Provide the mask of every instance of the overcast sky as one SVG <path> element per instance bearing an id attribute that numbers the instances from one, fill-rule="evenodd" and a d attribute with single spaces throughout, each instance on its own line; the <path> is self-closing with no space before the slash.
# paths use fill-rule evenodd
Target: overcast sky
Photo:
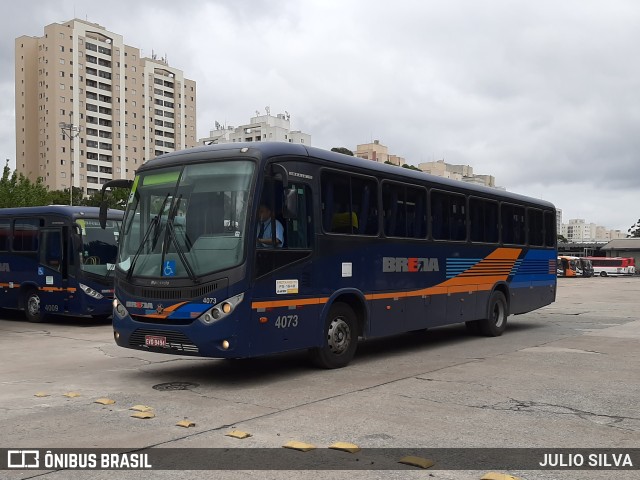
<path id="1" fill-rule="evenodd" d="M 474 173 L 495 175 L 497 183 L 511 191 L 551 201 L 563 210 L 563 220 L 578 218 L 626 231 L 640 216 L 640 3 L 636 1 L 452 0 L 381 1 L 377 0 L 187 0 L 110 0 L 102 11 L 96 1 L 27 0 L 4 3 L 0 24 L 0 153 L 15 166 L 14 41 L 20 35 L 42 36 L 44 25 L 77 17 L 95 22 L 123 36 L 125 43 L 168 58 L 169 63 L 197 82 L 197 136 L 206 137 L 216 121 L 230 125 L 248 123 L 249 117 L 269 106 L 272 114 L 289 111 L 293 128 L 312 135 L 312 145 L 324 148 L 343 146 L 354 149 L 356 144 L 378 139 L 412 164 L 443 158 L 448 163 L 472 165 Z"/>

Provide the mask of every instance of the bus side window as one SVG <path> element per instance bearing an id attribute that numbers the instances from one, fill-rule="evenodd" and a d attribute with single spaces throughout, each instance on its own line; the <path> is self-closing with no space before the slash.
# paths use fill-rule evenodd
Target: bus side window
<path id="1" fill-rule="evenodd" d="M 545 245 L 548 247 L 555 247 L 557 239 L 556 230 L 556 225 L 555 212 L 549 211 L 544 211 L 544 217 Z"/>
<path id="2" fill-rule="evenodd" d="M 38 231 L 40 224 L 40 219 L 31 219 L 16 219 L 14 223 L 13 242 L 13 251 L 20 252 L 38 252 Z"/>
<path id="3" fill-rule="evenodd" d="M 53 229 L 51 230 L 45 229 L 41 231 L 41 234 L 40 263 L 54 269 L 59 271 L 62 263 L 62 241 L 60 231 Z"/>
<path id="4" fill-rule="evenodd" d="M 543 215 L 541 210 L 535 209 L 528 209 L 528 220 L 529 240 L 529 244 L 533 246 L 543 246 L 544 242 L 543 221 Z"/>
<path id="5" fill-rule="evenodd" d="M 322 174 L 322 193 L 323 227 L 326 232 L 346 234 L 377 235 L 378 229 L 377 183 L 375 180 L 327 171 Z"/>
<path id="6" fill-rule="evenodd" d="M 514 205 L 502 203 L 501 208 L 502 242 L 506 244 L 512 244 L 521 245 L 525 244 L 525 212 L 524 207 L 519 207 Z"/>
<path id="7" fill-rule="evenodd" d="M 434 239 L 438 240 L 448 240 L 463 241 L 467 239 L 466 226 L 466 200 L 464 195 L 446 193 L 434 191 L 431 197 L 432 234 Z"/>
<path id="8" fill-rule="evenodd" d="M 10 219 L 0 219 L 0 251 L 9 251 L 10 226 Z"/>
<path id="9" fill-rule="evenodd" d="M 284 229 L 285 248 L 296 249 L 303 249 L 310 248 L 313 230 L 311 221 L 312 215 L 312 198 L 309 186 L 305 185 L 290 185 L 289 190 L 293 191 L 297 196 L 297 211 L 294 218 L 282 218 Z"/>

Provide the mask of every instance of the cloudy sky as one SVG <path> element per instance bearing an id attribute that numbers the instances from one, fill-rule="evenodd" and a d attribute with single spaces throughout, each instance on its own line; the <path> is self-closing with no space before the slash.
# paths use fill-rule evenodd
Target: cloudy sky
<path id="1" fill-rule="evenodd" d="M 563 219 L 578 218 L 626 231 L 640 216 L 640 3 L 634 0 L 587 1 L 445 0 L 189 0 L 109 0 L 107 9 L 101 10 L 97 1 L 25 0 L 4 3 L 0 26 L 0 154 L 15 164 L 14 71 L 14 39 L 21 35 L 41 36 L 45 25 L 77 18 L 88 19 L 124 36 L 125 43 L 141 48 L 146 56 L 156 52 L 197 82 L 198 137 L 205 137 L 216 121 L 230 125 L 247 124 L 249 117 L 269 106 L 272 114 L 289 111 L 293 128 L 311 134 L 314 147 L 348 147 L 378 139 L 411 164 L 438 159 L 472 166 L 475 173 L 492 174 L 508 190 L 549 200 L 563 210 Z"/>

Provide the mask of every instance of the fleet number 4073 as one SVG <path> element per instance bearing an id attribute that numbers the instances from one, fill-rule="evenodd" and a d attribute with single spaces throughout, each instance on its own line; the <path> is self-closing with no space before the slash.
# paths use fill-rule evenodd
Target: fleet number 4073
<path id="1" fill-rule="evenodd" d="M 277 317 L 275 324 L 276 328 L 283 328 L 298 327 L 298 315 L 283 315 Z"/>

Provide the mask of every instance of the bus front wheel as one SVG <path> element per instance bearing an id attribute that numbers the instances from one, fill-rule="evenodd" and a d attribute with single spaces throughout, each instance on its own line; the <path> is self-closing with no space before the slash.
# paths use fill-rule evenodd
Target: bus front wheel
<path id="1" fill-rule="evenodd" d="M 487 317 L 484 319 L 479 321 L 478 326 L 480 331 L 483 335 L 493 337 L 502 335 L 506 327 L 507 322 L 508 310 L 506 299 L 503 293 L 499 291 L 494 291 L 490 298 L 487 311 Z"/>
<path id="2" fill-rule="evenodd" d="M 351 361 L 355 354 L 358 340 L 357 322 L 355 313 L 347 304 L 338 302 L 331 307 L 325 323 L 323 339 L 323 345 L 318 348 L 311 349 L 310 353 L 312 361 L 321 368 L 332 369 L 344 367 Z"/>
<path id="3" fill-rule="evenodd" d="M 44 321 L 45 317 L 41 309 L 41 300 L 38 291 L 35 289 L 31 289 L 26 292 L 24 299 L 24 308 L 26 317 L 28 321 L 38 323 Z"/>
<path id="4" fill-rule="evenodd" d="M 608 274 L 604 271 L 601 271 L 600 274 L 601 277 L 606 277 L 607 275 Z"/>

